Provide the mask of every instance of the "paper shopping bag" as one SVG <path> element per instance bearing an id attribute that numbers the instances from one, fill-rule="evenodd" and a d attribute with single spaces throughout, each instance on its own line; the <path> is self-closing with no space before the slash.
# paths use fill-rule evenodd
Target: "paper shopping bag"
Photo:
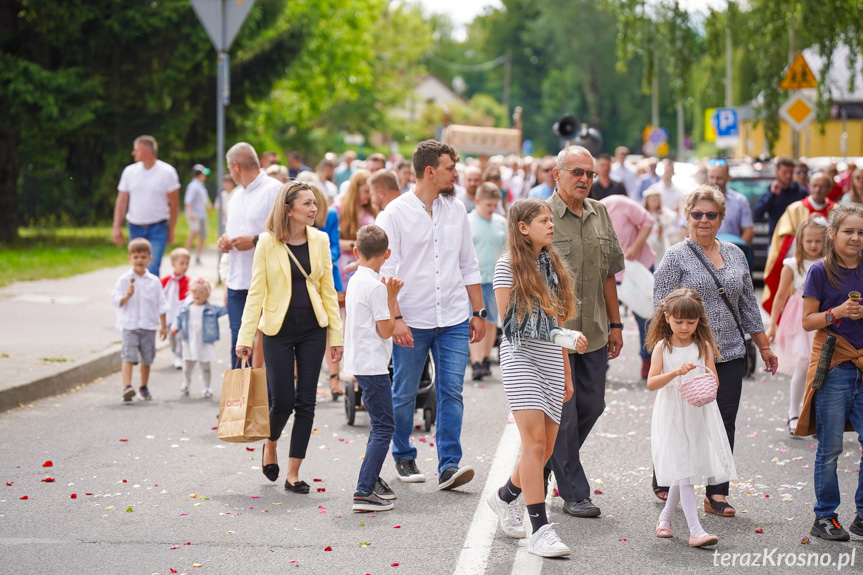
<path id="1" fill-rule="evenodd" d="M 248 368 L 248 362 L 244 362 L 244 367 L 226 371 L 224 375 L 220 404 L 218 432 L 218 439 L 228 442 L 243 443 L 259 441 L 269 437 L 270 433 L 266 370 L 262 368 Z"/>

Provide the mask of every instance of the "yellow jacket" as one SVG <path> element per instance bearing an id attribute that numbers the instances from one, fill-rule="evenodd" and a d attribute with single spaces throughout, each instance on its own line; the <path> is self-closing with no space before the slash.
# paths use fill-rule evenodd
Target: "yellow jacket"
<path id="1" fill-rule="evenodd" d="M 280 331 L 291 300 L 292 288 L 290 258 L 284 244 L 277 241 L 269 232 L 260 234 L 255 251 L 251 284 L 246 300 L 237 341 L 238 345 L 252 347 L 256 327 L 266 335 L 275 335 Z M 320 327 L 328 327 L 330 346 L 342 346 L 341 322 L 337 294 L 334 288 L 333 267 L 327 234 L 312 227 L 306 227 L 311 268 L 310 281 L 306 281 L 309 296 Z"/>

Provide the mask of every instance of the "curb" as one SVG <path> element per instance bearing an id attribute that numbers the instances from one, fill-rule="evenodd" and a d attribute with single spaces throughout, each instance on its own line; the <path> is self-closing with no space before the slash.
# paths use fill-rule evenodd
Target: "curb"
<path id="1" fill-rule="evenodd" d="M 65 392 L 69 389 L 108 375 L 121 369 L 121 346 L 115 345 L 88 361 L 64 371 L 25 383 L 12 388 L 0 391 L 0 412 L 12 409 L 31 402 Z"/>

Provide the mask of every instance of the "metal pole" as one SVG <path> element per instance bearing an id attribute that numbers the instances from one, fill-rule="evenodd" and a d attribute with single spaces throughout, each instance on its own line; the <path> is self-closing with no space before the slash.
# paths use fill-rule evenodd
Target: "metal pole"
<path id="1" fill-rule="evenodd" d="M 506 109 L 507 116 L 509 116 L 510 108 L 511 71 L 512 64 L 511 51 L 507 51 L 506 53 L 504 74 L 503 97 L 503 104 Z"/>
<path id="2" fill-rule="evenodd" d="M 651 84 L 651 124 L 654 128 L 658 128 L 660 126 L 659 101 L 659 75 L 658 60 L 654 67 L 654 72 Z"/>
<path id="3" fill-rule="evenodd" d="M 678 150 L 677 161 L 685 161 L 685 138 L 684 107 L 682 99 L 677 101 L 677 128 Z"/>
<path id="4" fill-rule="evenodd" d="M 732 69 L 733 65 L 732 50 L 732 38 L 731 15 L 731 10 L 732 2 L 729 0 L 726 16 L 725 43 L 725 66 L 726 70 L 725 81 L 725 107 L 729 108 L 733 107 L 732 82 Z"/>
<path id="5" fill-rule="evenodd" d="M 225 157 L 224 142 L 224 131 L 225 117 L 224 102 L 222 94 L 224 67 L 223 63 L 224 57 L 224 52 L 219 52 L 217 56 L 217 154 L 216 161 L 217 171 L 217 193 L 221 196 L 222 184 L 222 180 L 224 172 Z M 224 232 L 225 227 L 224 216 L 224 208 L 220 201 L 219 220 L 219 231 L 221 236 Z"/>

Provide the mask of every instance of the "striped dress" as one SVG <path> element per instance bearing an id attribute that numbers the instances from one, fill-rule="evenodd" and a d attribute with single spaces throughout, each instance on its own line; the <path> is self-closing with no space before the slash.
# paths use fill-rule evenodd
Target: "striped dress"
<path id="1" fill-rule="evenodd" d="M 512 412 L 528 409 L 541 410 L 555 423 L 559 425 L 563 402 L 565 382 L 562 348 L 552 342 L 523 339 L 520 350 L 514 350 L 504 334 L 500 344 L 500 364 L 504 388 Z M 507 252 L 497 261 L 493 282 L 493 288 L 511 288 L 513 283 L 510 262 L 510 256 Z"/>

